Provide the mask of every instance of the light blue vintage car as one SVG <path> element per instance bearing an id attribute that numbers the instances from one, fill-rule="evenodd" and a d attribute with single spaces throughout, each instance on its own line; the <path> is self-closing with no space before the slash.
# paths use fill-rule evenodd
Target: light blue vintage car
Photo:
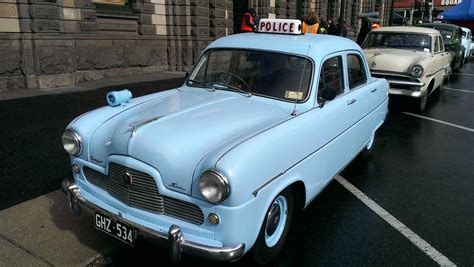
<path id="1" fill-rule="evenodd" d="M 182 87 L 131 99 L 129 92 L 114 92 L 107 95 L 110 105 L 84 114 L 71 122 L 63 135 L 63 144 L 71 159 L 73 177 L 63 180 L 63 189 L 68 195 L 72 210 L 77 213 L 83 210 L 93 215 L 95 227 L 132 245 L 137 237 L 150 239 L 169 247 L 172 259 L 179 260 L 183 253 L 219 261 L 235 261 L 248 252 L 253 253 L 256 263 L 264 264 L 273 260 L 281 250 L 294 213 L 305 208 L 345 166 L 362 151 L 371 149 L 376 131 L 383 123 L 387 114 L 388 86 L 386 80 L 371 77 L 364 54 L 358 45 L 348 39 L 333 36 L 302 34 L 245 33 L 233 35 L 216 40 L 206 48 Z"/>

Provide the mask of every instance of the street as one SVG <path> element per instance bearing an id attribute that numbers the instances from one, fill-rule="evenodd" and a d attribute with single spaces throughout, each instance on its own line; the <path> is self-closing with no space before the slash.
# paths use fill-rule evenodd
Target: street
<path id="1" fill-rule="evenodd" d="M 469 62 L 458 73 L 454 73 L 442 92 L 430 95 L 425 112 L 418 112 L 415 100 L 399 97 L 391 97 L 389 107 L 390 112 L 385 122 L 377 133 L 373 152 L 366 158 L 359 156 L 340 174 L 341 179 L 332 181 L 322 193 L 301 213 L 295 216 L 283 253 L 274 266 L 357 265 L 436 265 L 442 263 L 470 266 L 474 265 L 474 135 L 474 62 Z M 33 198 L 58 189 L 62 180 L 70 171 L 67 154 L 62 150 L 61 135 L 68 122 L 80 114 L 104 105 L 106 92 L 124 87 L 130 88 L 135 96 L 176 87 L 182 83 L 182 79 L 173 79 L 155 83 L 144 83 L 77 93 L 17 99 L 0 101 L 0 141 L 0 210 L 6 209 Z M 140 240 L 134 248 L 121 245 L 94 263 L 118 266 L 155 261 L 161 266 L 171 265 L 167 250 Z M 219 265 L 191 257 L 184 257 L 182 264 L 187 265 Z M 250 259 L 245 257 L 230 266 L 243 266 L 251 264 Z M 343 184 L 345 180 L 361 192 L 349 191 Z M 395 227 L 400 221 L 405 227 Z M 373 202 L 364 202 L 360 199 L 368 199 Z"/>

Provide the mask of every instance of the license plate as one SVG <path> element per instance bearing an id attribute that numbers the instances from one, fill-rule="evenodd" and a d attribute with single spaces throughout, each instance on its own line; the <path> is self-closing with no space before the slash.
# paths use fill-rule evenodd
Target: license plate
<path id="1" fill-rule="evenodd" d="M 135 236 L 135 229 L 132 227 L 120 221 L 114 220 L 107 216 L 96 211 L 95 216 L 95 228 L 96 228 L 130 245 L 134 246 Z"/>

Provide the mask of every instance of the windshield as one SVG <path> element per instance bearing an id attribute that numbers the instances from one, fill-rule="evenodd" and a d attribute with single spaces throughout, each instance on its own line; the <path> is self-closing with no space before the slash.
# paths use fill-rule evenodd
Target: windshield
<path id="1" fill-rule="evenodd" d="M 443 40 L 448 41 L 453 39 L 453 36 L 452 31 L 448 30 L 441 29 L 437 29 L 441 34 L 443 38 Z"/>
<path id="2" fill-rule="evenodd" d="M 397 48 L 431 52 L 431 38 L 429 35 L 415 34 L 410 33 L 388 32 L 373 32 L 369 34 L 369 35 L 363 45 L 363 48 Z"/>
<path id="3" fill-rule="evenodd" d="M 302 57 L 278 53 L 259 51 L 231 49 L 216 49 L 206 51 L 197 64 L 194 70 L 187 81 L 187 85 L 197 87 L 207 87 L 219 90 L 224 90 L 229 89 L 242 92 L 247 92 L 253 95 L 257 95 L 291 101 L 302 101 L 307 98 L 311 81 L 312 65 L 311 61 Z"/>

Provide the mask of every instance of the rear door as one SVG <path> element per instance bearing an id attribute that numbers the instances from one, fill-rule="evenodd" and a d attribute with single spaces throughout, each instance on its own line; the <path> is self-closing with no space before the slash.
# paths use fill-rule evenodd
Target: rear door
<path id="1" fill-rule="evenodd" d="M 378 116 L 373 114 L 376 108 L 382 104 L 387 97 L 385 88 L 381 88 L 381 81 L 369 81 L 368 67 L 363 55 L 356 51 L 347 51 L 345 55 L 348 90 L 349 90 L 348 95 L 351 99 L 349 107 L 355 130 L 354 147 L 354 155 L 358 153 L 367 143 L 370 139 L 379 122 Z"/>

